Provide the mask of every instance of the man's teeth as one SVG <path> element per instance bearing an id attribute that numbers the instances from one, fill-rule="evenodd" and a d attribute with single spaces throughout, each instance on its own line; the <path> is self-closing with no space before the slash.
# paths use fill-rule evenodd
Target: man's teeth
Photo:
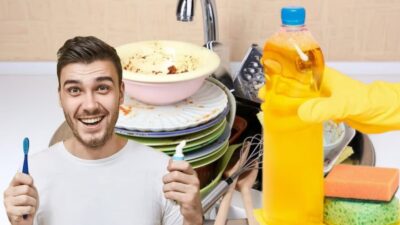
<path id="1" fill-rule="evenodd" d="M 82 119 L 80 120 L 84 123 L 89 124 L 93 124 L 99 122 L 102 118 L 103 117 L 98 117 L 96 118 Z"/>

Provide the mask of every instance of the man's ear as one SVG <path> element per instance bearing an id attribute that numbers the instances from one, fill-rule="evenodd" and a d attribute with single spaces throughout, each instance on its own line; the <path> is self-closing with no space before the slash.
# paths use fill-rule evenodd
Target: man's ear
<path id="1" fill-rule="evenodd" d="M 58 103 L 61 108 L 62 108 L 61 97 L 61 92 L 59 87 L 58 90 Z"/>
<path id="2" fill-rule="evenodd" d="M 120 105 L 123 104 L 124 100 L 125 86 L 123 81 L 121 81 L 120 90 L 120 97 L 119 101 Z"/>

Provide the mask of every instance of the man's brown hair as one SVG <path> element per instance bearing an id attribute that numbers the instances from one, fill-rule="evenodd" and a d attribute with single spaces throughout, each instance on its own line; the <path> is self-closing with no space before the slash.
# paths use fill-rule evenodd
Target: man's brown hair
<path id="1" fill-rule="evenodd" d="M 122 80 L 122 68 L 120 59 L 115 49 L 103 41 L 93 36 L 81 37 L 83 36 L 78 36 L 73 38 L 66 41 L 62 47 L 58 50 L 57 55 L 58 60 L 57 63 L 57 72 L 59 87 L 60 89 L 60 74 L 62 69 L 67 65 L 73 63 L 82 63 L 89 64 L 97 60 L 108 60 L 113 63 L 117 72 L 119 85 L 121 84 Z"/>

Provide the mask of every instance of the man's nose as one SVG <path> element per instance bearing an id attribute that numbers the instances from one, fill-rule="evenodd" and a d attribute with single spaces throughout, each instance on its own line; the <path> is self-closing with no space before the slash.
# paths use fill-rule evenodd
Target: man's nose
<path id="1" fill-rule="evenodd" d="M 82 103 L 83 109 L 86 113 L 91 114 L 97 113 L 98 109 L 98 104 L 95 95 L 94 95 L 91 93 L 87 93 L 85 96 L 83 104 Z"/>

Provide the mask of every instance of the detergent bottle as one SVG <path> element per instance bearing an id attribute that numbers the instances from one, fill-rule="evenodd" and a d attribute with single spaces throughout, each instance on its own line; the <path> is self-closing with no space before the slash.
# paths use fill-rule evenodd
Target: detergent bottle
<path id="1" fill-rule="evenodd" d="M 256 218 L 260 224 L 275 225 L 323 225 L 323 202 L 324 198 L 323 187 L 323 125 L 319 123 L 307 123 L 301 120 L 297 114 L 298 107 L 307 100 L 320 96 L 320 89 L 324 68 L 324 61 L 322 51 L 310 32 L 305 25 L 305 9 L 301 7 L 284 7 L 281 11 L 282 26 L 278 32 L 273 35 L 266 41 L 261 62 L 264 68 L 266 82 L 259 95 L 263 102 L 261 107 L 264 115 L 263 122 L 264 154 L 263 158 L 262 209 L 256 210 Z"/>

